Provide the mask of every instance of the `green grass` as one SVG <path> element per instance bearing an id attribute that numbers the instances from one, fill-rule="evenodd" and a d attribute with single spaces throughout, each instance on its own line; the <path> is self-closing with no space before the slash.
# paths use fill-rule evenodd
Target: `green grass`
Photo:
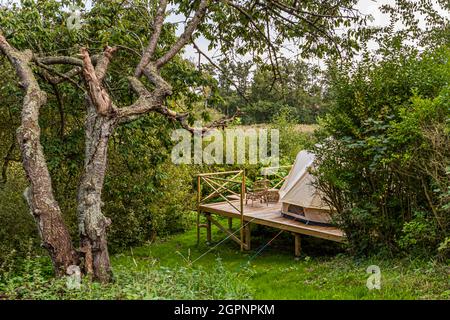
<path id="1" fill-rule="evenodd" d="M 276 231 L 259 227 L 253 234 L 253 250 L 249 252 L 240 252 L 238 245 L 230 240 L 218 244 L 226 236 L 213 229 L 213 243 L 208 246 L 205 242 L 205 232 L 202 228 L 201 244 L 196 246 L 196 230 L 163 239 L 151 244 L 114 255 L 112 260 L 113 266 L 132 269 L 145 268 L 149 264 L 171 268 L 183 266 L 212 270 L 220 258 L 223 268 L 236 277 L 247 281 L 252 298 L 257 299 L 450 299 L 449 267 L 433 261 L 377 258 L 356 259 L 346 254 L 341 245 L 326 241 L 305 237 L 303 241 L 303 254 L 297 261 L 293 256 L 293 237 L 283 233 L 258 255 L 257 250 L 276 235 Z M 368 290 L 366 283 L 368 276 L 365 269 L 370 265 L 378 265 L 381 270 L 381 289 Z"/>
<path id="2" fill-rule="evenodd" d="M 66 279 L 53 279 L 50 261 L 47 256 L 38 257 L 31 255 L 24 259 L 13 259 L 12 253 L 9 265 L 4 263 L 0 265 L 0 299 L 276 299 L 450 299 L 449 267 L 436 262 L 416 259 L 355 258 L 346 253 L 342 245 L 328 241 L 305 237 L 302 242 L 303 254 L 298 260 L 293 257 L 293 235 L 282 233 L 269 246 L 264 247 L 279 231 L 258 226 L 252 232 L 252 245 L 254 249 L 248 252 L 240 252 L 238 245 L 230 240 L 221 242 L 226 237 L 213 227 L 213 244 L 205 244 L 205 233 L 202 229 L 202 242 L 197 247 L 195 230 L 161 239 L 156 242 L 112 255 L 112 263 L 115 279 L 113 283 L 103 285 L 84 279 L 79 290 L 67 288 Z M 369 275 L 365 272 L 369 265 L 378 265 L 381 270 L 381 290 L 370 290 L 365 286 Z"/>

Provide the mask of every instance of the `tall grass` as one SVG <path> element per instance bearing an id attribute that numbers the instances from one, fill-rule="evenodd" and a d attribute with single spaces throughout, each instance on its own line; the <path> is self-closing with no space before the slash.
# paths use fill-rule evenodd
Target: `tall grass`
<path id="1" fill-rule="evenodd" d="M 108 285 L 90 281 L 88 277 L 83 278 L 79 288 L 68 287 L 68 278 L 54 278 L 51 273 L 51 266 L 48 260 L 29 256 L 21 262 L 20 266 L 13 265 L 14 258 L 10 256 L 9 263 L 4 263 L 0 268 L 0 299 L 6 299 L 73 300 L 145 299 L 248 299 L 252 298 L 252 293 L 247 283 L 246 275 L 237 275 L 228 271 L 218 259 L 212 268 L 193 267 L 187 262 L 185 266 L 167 267 L 158 266 L 153 259 L 144 267 L 120 265 L 113 269 L 114 275 L 114 281 Z"/>

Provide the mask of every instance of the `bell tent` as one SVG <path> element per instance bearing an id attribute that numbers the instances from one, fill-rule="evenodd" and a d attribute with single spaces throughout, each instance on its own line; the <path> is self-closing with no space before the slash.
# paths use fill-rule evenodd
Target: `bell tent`
<path id="1" fill-rule="evenodd" d="M 291 217 L 309 224 L 324 225 L 330 225 L 331 219 L 331 209 L 323 200 L 323 195 L 314 186 L 315 177 L 308 171 L 313 166 L 315 155 L 305 150 L 301 150 L 298 154 L 293 166 L 279 191 L 280 199 L 282 206 L 282 215 Z"/>

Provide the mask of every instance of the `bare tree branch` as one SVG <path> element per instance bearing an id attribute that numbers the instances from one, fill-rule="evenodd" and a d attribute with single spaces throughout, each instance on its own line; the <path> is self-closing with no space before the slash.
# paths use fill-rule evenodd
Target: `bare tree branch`
<path id="1" fill-rule="evenodd" d="M 226 4 L 237 10 L 247 18 L 251 24 L 265 40 L 268 46 L 268 50 L 270 62 L 272 67 L 272 71 L 274 76 L 274 82 L 278 78 L 280 74 L 278 64 L 278 59 L 276 53 L 277 50 L 273 44 L 270 38 L 270 34 L 268 35 L 256 24 L 251 14 L 246 11 L 243 7 L 228 0 L 223 0 L 225 4 Z M 274 56 L 272 59 L 272 55 Z"/>
<path id="2" fill-rule="evenodd" d="M 155 67 L 158 69 L 165 65 L 169 61 L 184 47 L 189 40 L 203 18 L 207 10 L 208 5 L 211 0 L 201 0 L 199 6 L 192 19 L 188 23 L 182 35 L 178 39 L 174 45 L 160 58 L 155 62 Z"/>
<path id="3" fill-rule="evenodd" d="M 102 82 L 106 74 L 107 69 L 111 60 L 113 54 L 117 51 L 117 47 L 111 47 L 107 46 L 104 51 L 103 53 L 98 60 L 97 64 L 95 67 L 95 72 L 99 81 Z"/>
<path id="4" fill-rule="evenodd" d="M 233 121 L 237 117 L 242 114 L 239 108 L 238 108 L 233 116 L 229 117 L 224 117 L 220 119 L 216 120 L 209 124 L 205 126 L 199 128 L 190 126 L 187 120 L 189 114 L 185 113 L 177 113 L 165 107 L 162 108 L 156 110 L 156 111 L 167 116 L 167 117 L 177 121 L 180 123 L 181 127 L 188 131 L 192 133 L 192 134 L 197 133 L 203 136 L 210 131 L 214 129 L 222 127 L 223 128 Z"/>
<path id="5" fill-rule="evenodd" d="M 39 59 L 33 59 L 37 66 L 41 67 L 46 80 L 52 84 L 59 84 L 65 81 L 67 81 L 71 83 L 84 92 L 84 88 L 79 85 L 73 78 L 75 76 L 81 73 L 82 69 L 83 68 L 77 67 L 76 67 L 72 69 L 66 73 L 61 73 L 55 69 L 47 65 L 40 62 Z M 51 75 L 53 74 L 57 75 L 55 76 Z"/>
<path id="6" fill-rule="evenodd" d="M 151 92 L 144 86 L 140 80 L 135 77 L 129 77 L 130 85 L 138 96 L 138 99 L 130 106 L 117 109 L 118 123 L 125 123 L 133 121 L 150 112 L 157 112 L 172 120 L 177 122 L 185 129 L 192 133 L 199 131 L 203 135 L 214 128 L 227 126 L 226 125 L 241 114 L 239 108 L 232 117 L 227 117 L 217 120 L 202 128 L 196 128 L 189 126 L 187 119 L 190 113 L 180 113 L 173 110 L 164 105 L 165 98 L 172 93 L 172 88 L 159 74 L 158 70 L 150 64 L 143 70 L 145 74 L 155 86 L 155 89 Z"/>
<path id="7" fill-rule="evenodd" d="M 134 77 L 129 77 L 128 79 L 131 87 L 138 96 L 138 100 L 133 104 L 127 107 L 120 108 L 117 110 L 120 123 L 121 122 L 128 122 L 136 119 L 140 116 L 148 113 L 163 104 L 166 97 L 172 94 L 172 87 L 162 78 L 157 70 L 152 64 L 148 64 L 143 71 L 146 76 L 155 87 L 153 91 L 151 92 L 146 88 L 138 78 Z"/>
<path id="8" fill-rule="evenodd" d="M 300 14 L 307 15 L 319 18 L 336 19 L 351 19 L 355 20 L 358 18 L 355 16 L 345 15 L 341 14 L 337 15 L 327 14 L 301 10 L 298 5 L 297 3 L 297 6 L 290 6 L 287 4 L 283 2 L 274 0 L 268 0 L 268 2 L 275 4 L 279 7 L 283 7 L 285 12 L 292 14 L 294 11 L 296 14 Z M 338 9 L 339 5 L 338 3 L 337 5 L 332 8 L 333 9 Z"/>
<path id="9" fill-rule="evenodd" d="M 82 67 L 83 65 L 83 61 L 77 58 L 72 57 L 68 56 L 52 56 L 48 57 L 38 57 L 37 60 L 41 63 L 47 65 L 64 64 Z M 92 59 L 93 63 L 96 63 L 96 58 L 95 60 L 93 56 Z"/>
<path id="10" fill-rule="evenodd" d="M 148 45 L 135 71 L 135 77 L 139 78 L 142 74 L 142 70 L 146 67 L 151 60 L 153 56 L 155 50 L 160 36 L 164 20 L 165 13 L 168 0 L 160 0 L 160 2 L 156 14 L 154 21 L 153 28 L 153 32 Z"/>
<path id="11" fill-rule="evenodd" d="M 297 22 L 287 18 L 282 13 L 278 12 L 275 8 L 277 8 L 281 11 L 289 14 L 304 22 L 319 33 L 321 34 L 331 42 L 335 48 L 335 51 L 342 60 L 341 53 L 341 49 L 335 39 L 327 32 L 321 28 L 317 24 L 317 18 L 314 22 L 309 20 L 309 19 L 302 16 L 297 12 L 289 7 L 284 6 L 278 2 L 269 0 L 269 3 L 271 3 L 275 6 L 265 5 L 264 7 L 268 9 L 280 18 L 294 26 L 297 25 Z"/>

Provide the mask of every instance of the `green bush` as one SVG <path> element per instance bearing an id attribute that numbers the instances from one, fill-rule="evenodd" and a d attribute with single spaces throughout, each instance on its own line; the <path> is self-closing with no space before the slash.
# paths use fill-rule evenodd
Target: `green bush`
<path id="1" fill-rule="evenodd" d="M 403 235 L 399 240 L 399 244 L 401 248 L 406 249 L 410 249 L 421 250 L 425 251 L 431 246 L 435 245 L 438 230 L 437 229 L 435 223 L 432 222 L 426 213 L 422 212 L 415 212 L 412 220 L 404 223 L 402 231 Z"/>
<path id="2" fill-rule="evenodd" d="M 329 113 L 321 120 L 319 134 L 321 145 L 314 148 L 319 166 L 317 170 L 318 186 L 326 195 L 327 200 L 336 210 L 335 220 L 338 225 L 345 230 L 351 245 L 357 252 L 364 252 L 386 250 L 392 252 L 402 250 L 436 253 L 439 245 L 450 231 L 450 215 L 446 204 L 449 198 L 446 193 L 450 185 L 446 168 L 450 164 L 449 133 L 450 104 L 448 80 L 450 76 L 450 49 L 445 48 L 420 55 L 399 51 L 395 57 L 387 58 L 376 64 L 364 60 L 350 75 L 347 71 L 339 73 L 335 78 L 331 90 L 334 103 Z M 420 234 L 419 229 L 428 234 Z"/>
<path id="3" fill-rule="evenodd" d="M 22 255 L 27 252 L 30 239 L 37 248 L 40 241 L 38 237 L 37 227 L 32 216 L 29 212 L 25 199 L 23 197 L 23 192 L 27 184 L 23 172 L 18 165 L 10 168 L 10 173 L 13 173 L 6 183 L 0 186 L 0 264 L 2 264 L 7 256 L 13 251 L 18 255 Z"/>

